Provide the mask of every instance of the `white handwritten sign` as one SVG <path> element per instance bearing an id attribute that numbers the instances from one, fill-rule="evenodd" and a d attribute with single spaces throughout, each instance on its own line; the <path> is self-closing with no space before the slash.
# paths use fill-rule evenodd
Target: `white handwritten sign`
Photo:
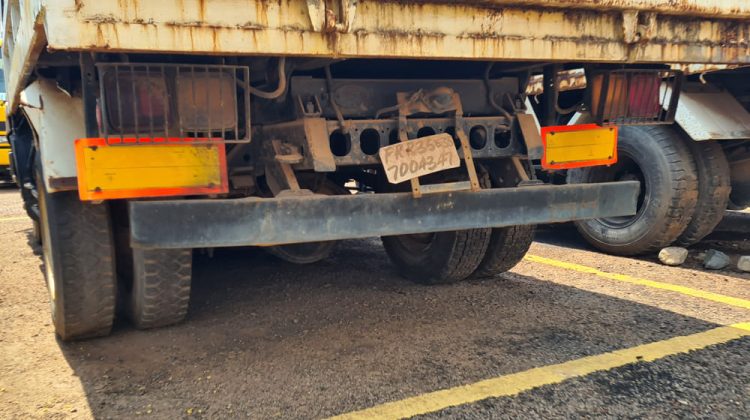
<path id="1" fill-rule="evenodd" d="M 448 133 L 442 133 L 384 147 L 379 150 L 379 155 L 389 182 L 395 184 L 432 173 L 460 166 L 460 160 L 452 138 Z"/>

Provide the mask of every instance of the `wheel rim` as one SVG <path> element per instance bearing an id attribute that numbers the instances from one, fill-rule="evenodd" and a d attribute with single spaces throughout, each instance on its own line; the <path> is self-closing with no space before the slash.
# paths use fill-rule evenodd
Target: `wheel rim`
<path id="1" fill-rule="evenodd" d="M 640 184 L 640 189 L 637 201 L 637 210 L 635 215 L 631 216 L 621 216 L 595 219 L 600 223 L 605 226 L 612 229 L 620 229 L 628 227 L 636 223 L 642 216 L 647 206 L 650 186 L 649 183 L 636 159 L 627 153 L 620 151 L 620 155 L 616 164 L 610 167 L 598 170 L 594 182 L 638 181 Z"/>
<path id="2" fill-rule="evenodd" d="M 48 212 L 46 202 L 46 194 L 43 190 L 42 192 L 43 186 L 38 193 L 38 199 L 40 216 L 39 221 L 42 237 L 42 247 L 43 261 L 45 268 L 45 276 L 51 303 L 54 305 L 56 298 L 56 292 L 54 271 L 51 244 L 51 237 L 48 220 Z"/>

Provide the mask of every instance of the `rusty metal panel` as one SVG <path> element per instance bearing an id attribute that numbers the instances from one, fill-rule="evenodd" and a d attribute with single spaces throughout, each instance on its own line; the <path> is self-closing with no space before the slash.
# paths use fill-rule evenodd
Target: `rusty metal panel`
<path id="1" fill-rule="evenodd" d="M 3 15 L 2 20 L 4 29 L 2 51 L 3 66 L 9 105 L 6 110 L 11 113 L 17 106 L 20 93 L 29 76 L 33 72 L 35 63 L 44 47 L 44 30 L 43 23 L 45 12 L 42 0 L 23 1 L 19 0 L 12 0 L 7 2 L 3 8 Z"/>
<path id="2" fill-rule="evenodd" d="M 468 3 L 488 4 L 501 6 L 518 5 L 538 6 L 558 8 L 565 8 L 602 9 L 622 11 L 627 10 L 632 10 L 661 13 L 673 15 L 681 15 L 711 17 L 721 16 L 730 18 L 745 19 L 750 17 L 750 3 L 745 0 L 473 0 L 469 0 Z"/>
<path id="3" fill-rule="evenodd" d="M 750 62 L 748 51 L 750 24 L 746 19 L 736 19 L 750 8 L 741 0 L 720 3 L 721 7 L 699 6 L 698 0 L 682 0 L 686 7 L 669 9 L 670 14 L 658 14 L 666 10 L 666 0 L 609 0 L 605 6 L 593 1 L 558 0 L 553 2 L 557 7 L 543 7 L 540 0 L 516 1 L 497 0 L 452 2 L 434 1 L 406 2 L 363 0 L 351 11 L 351 3 L 343 10 L 327 12 L 322 27 L 310 2 L 305 0 L 269 1 L 216 0 L 209 3 L 204 0 L 119 1 L 55 0 L 55 13 L 46 15 L 46 29 L 50 48 L 59 50 L 158 51 L 201 53 L 306 55 L 340 57 L 405 57 L 475 59 L 721 63 Z"/>
<path id="4" fill-rule="evenodd" d="M 289 0 L 282 1 L 259 0 L 33 0 L 9 2 L 22 5 L 21 19 L 13 25 L 6 11 L 6 35 L 17 48 L 12 52 L 4 45 L 12 98 L 16 97 L 45 42 L 48 50 L 246 55 L 297 55 L 327 57 L 367 57 L 604 62 L 713 63 L 727 64 L 750 63 L 750 6 L 746 0 L 480 0 L 463 1 Z"/>

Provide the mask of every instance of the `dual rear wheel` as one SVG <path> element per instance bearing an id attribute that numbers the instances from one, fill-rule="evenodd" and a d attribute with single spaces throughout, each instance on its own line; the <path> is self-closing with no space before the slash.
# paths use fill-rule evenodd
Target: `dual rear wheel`
<path id="1" fill-rule="evenodd" d="M 469 279 L 486 279 L 495 278 L 511 269 L 521 261 L 531 246 L 536 226 L 522 225 L 497 228 L 485 228 L 412 235 L 402 235 L 383 237 L 382 242 L 388 256 L 400 274 L 410 280 L 424 284 L 447 284 Z M 480 185 L 484 188 L 501 188 L 514 187 L 522 181 L 515 165 L 508 161 L 479 164 L 477 170 Z M 434 178 L 427 178 L 427 182 L 443 182 L 456 181 L 456 173 L 450 173 Z"/>
<path id="2" fill-rule="evenodd" d="M 67 341 L 108 335 L 111 331 L 116 311 L 118 278 L 115 261 L 115 245 L 110 207 L 107 203 L 93 204 L 80 201 L 75 192 L 48 193 L 41 176 L 37 176 L 39 217 L 45 276 L 50 296 L 51 313 L 56 332 L 62 340 Z M 120 277 L 120 290 L 126 291 L 123 301 L 124 312 L 138 328 L 153 328 L 177 323 L 186 316 L 190 293 L 192 250 L 146 250 L 136 249 L 129 253 L 132 259 L 132 273 L 126 278 Z"/>
<path id="3" fill-rule="evenodd" d="M 632 180 L 640 181 L 641 185 L 637 214 L 633 216 L 595 219 L 576 222 L 576 227 L 584 238 L 595 247 L 608 253 L 623 255 L 632 255 L 652 253 L 671 244 L 688 246 L 696 243 L 712 232 L 721 220 L 728 206 L 730 190 L 730 175 L 729 166 L 721 146 L 716 142 L 695 142 L 688 138 L 675 127 L 621 127 L 618 142 L 619 162 L 610 167 L 599 166 L 568 171 L 568 184 Z"/>
<path id="4" fill-rule="evenodd" d="M 534 226 L 512 226 L 503 228 L 485 229 L 476 229 L 426 234 L 383 237 L 382 241 L 387 254 L 398 270 L 403 276 L 413 281 L 425 284 L 443 284 L 452 283 L 467 279 L 482 279 L 496 277 L 512 268 L 521 261 L 532 243 L 534 234 Z"/>
<path id="5" fill-rule="evenodd" d="M 48 193 L 40 175 L 37 179 L 39 202 L 39 218 L 45 270 L 56 333 L 65 341 L 102 336 L 110 333 L 116 313 L 118 289 L 122 311 L 137 328 L 154 328 L 181 322 L 187 314 L 191 287 L 192 249 L 170 249 L 154 250 L 129 248 L 127 241 L 116 241 L 113 232 L 119 231 L 114 225 L 109 203 L 93 204 L 81 201 L 75 192 Z M 405 277 L 424 284 L 452 283 L 469 278 L 493 277 L 510 269 L 521 260 L 531 244 L 534 230 L 533 226 L 517 226 L 495 229 L 478 229 L 417 235 L 386 236 L 382 240 L 388 255 Z M 307 255 L 296 248 L 283 248 L 284 252 Z M 307 245 L 326 247 L 326 243 Z"/>

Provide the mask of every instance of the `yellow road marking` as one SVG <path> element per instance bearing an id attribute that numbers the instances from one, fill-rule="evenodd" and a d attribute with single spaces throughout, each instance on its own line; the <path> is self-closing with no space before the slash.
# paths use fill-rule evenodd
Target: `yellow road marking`
<path id="1" fill-rule="evenodd" d="M 559 364 L 546 366 L 481 381 L 475 383 L 437 391 L 337 416 L 331 419 L 400 419 L 433 412 L 486 399 L 515 395 L 541 386 L 560 383 L 569 379 L 611 369 L 638 362 L 651 362 L 665 357 L 702 349 L 712 345 L 721 344 L 750 335 L 750 322 L 746 322 L 717 328 L 703 332 L 674 338 L 570 361 Z"/>
<path id="2" fill-rule="evenodd" d="M 0 222 L 5 222 L 22 220 L 26 220 L 30 219 L 26 216 L 21 216 L 19 217 L 12 217 L 0 218 Z"/>
<path id="3" fill-rule="evenodd" d="M 595 275 L 608 279 L 638 285 L 679 293 L 693 297 L 699 298 L 746 309 L 750 309 L 750 300 L 743 299 L 705 291 L 678 285 L 639 278 L 626 275 L 606 272 L 590 267 L 548 258 L 527 254 L 525 260 L 538 263 Z"/>

